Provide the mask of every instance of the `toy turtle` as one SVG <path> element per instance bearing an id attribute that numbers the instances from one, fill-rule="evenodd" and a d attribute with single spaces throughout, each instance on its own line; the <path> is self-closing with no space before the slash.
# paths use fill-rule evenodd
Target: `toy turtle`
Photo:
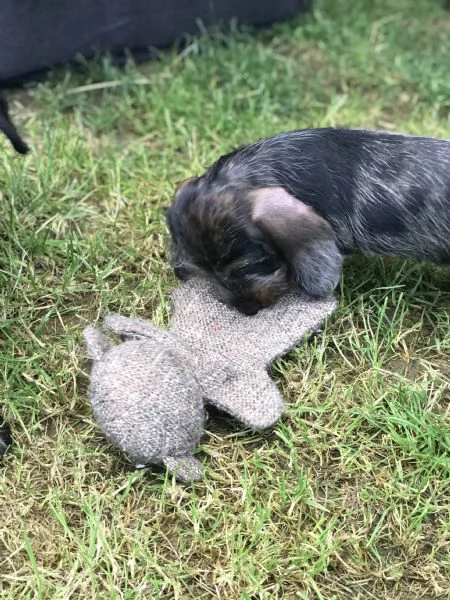
<path id="1" fill-rule="evenodd" d="M 127 454 L 137 466 L 153 464 L 165 466 L 181 482 L 195 481 L 201 477 L 201 464 L 192 455 L 204 431 L 205 406 L 212 405 L 254 429 L 270 428 L 280 417 L 284 407 L 282 396 L 267 372 L 270 363 L 288 351 L 306 335 L 318 329 L 325 318 L 334 311 L 337 302 L 332 298 L 318 300 L 296 294 L 287 295 L 270 308 L 263 309 L 254 316 L 246 316 L 219 302 L 210 283 L 200 278 L 182 284 L 172 293 L 173 313 L 170 331 L 159 329 L 148 321 L 111 314 L 104 319 L 104 329 L 123 338 L 123 344 L 112 345 L 104 335 L 93 326 L 88 326 L 83 333 L 89 356 L 93 361 L 89 391 L 95 419 L 108 439 Z"/>

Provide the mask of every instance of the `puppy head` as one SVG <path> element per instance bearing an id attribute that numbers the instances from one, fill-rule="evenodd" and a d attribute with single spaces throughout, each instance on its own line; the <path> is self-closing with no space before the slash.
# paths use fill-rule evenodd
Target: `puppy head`
<path id="1" fill-rule="evenodd" d="M 263 307 L 271 305 L 282 295 L 294 287 L 298 287 L 315 296 L 325 296 L 338 284 L 342 260 L 336 245 L 331 227 L 309 207 L 290 195 L 283 188 L 248 188 L 239 184 L 221 184 L 200 178 L 194 178 L 184 183 L 177 191 L 173 203 L 166 213 L 172 238 L 172 264 L 178 277 L 184 279 L 197 275 L 208 276 L 214 280 L 223 301 L 247 314 L 253 314 Z"/>

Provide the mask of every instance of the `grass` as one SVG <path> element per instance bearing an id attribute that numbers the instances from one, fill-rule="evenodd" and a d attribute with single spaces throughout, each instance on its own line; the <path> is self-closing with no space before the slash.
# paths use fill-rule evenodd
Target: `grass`
<path id="1" fill-rule="evenodd" d="M 0 594 L 3 600 L 94 598 L 126 599 L 329 600 L 433 600 L 450 598 L 450 270 L 392 260 L 353 259 L 346 267 L 339 293 L 340 307 L 321 334 L 276 363 L 272 372 L 287 400 L 287 413 L 273 430 L 254 434 L 223 418 L 210 421 L 198 455 L 206 466 L 206 479 L 191 489 L 179 486 L 160 471 L 136 472 L 103 438 L 92 419 L 86 392 L 89 366 L 82 346 L 81 329 L 108 309 L 152 318 L 159 324 L 168 323 L 167 294 L 176 283 L 167 264 L 167 235 L 162 208 L 169 203 L 177 181 L 200 171 L 230 148 L 285 129 L 333 125 L 389 129 L 450 138 L 450 15 L 436 2 L 425 0 L 372 1 L 316 0 L 312 14 L 252 35 L 246 31 L 211 32 L 192 40 L 181 54 L 169 51 L 148 64 L 118 69 L 104 59 L 91 64 L 83 74 L 59 70 L 44 83 L 14 94 L 13 110 L 34 151 L 27 159 L 14 156 L 3 140 L 0 157 L 0 362 L 3 414 L 12 423 L 16 442 L 0 470 Z"/>

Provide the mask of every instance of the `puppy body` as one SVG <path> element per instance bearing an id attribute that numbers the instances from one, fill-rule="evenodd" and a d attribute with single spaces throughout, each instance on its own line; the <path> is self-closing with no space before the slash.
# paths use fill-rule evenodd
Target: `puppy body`
<path id="1" fill-rule="evenodd" d="M 450 263 L 450 141 L 363 130 L 328 129 L 311 129 L 282 134 L 240 148 L 221 158 L 200 177 L 189 181 L 179 189 L 168 212 L 168 221 L 172 236 L 174 266 L 181 277 L 200 271 L 210 274 L 223 290 L 224 300 L 245 310 L 245 305 L 252 305 L 250 312 L 270 303 L 292 286 L 300 286 L 313 295 L 323 296 L 333 290 L 339 280 L 343 255 L 357 250 L 365 254 L 396 255 L 439 263 Z"/>

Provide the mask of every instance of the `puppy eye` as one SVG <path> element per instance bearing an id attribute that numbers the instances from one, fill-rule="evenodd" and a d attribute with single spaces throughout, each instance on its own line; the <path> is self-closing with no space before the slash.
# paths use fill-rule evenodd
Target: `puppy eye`
<path id="1" fill-rule="evenodd" d="M 265 251 L 269 254 L 272 255 L 276 255 L 277 251 L 273 246 L 268 243 L 265 242 L 261 242 L 261 245 L 264 250 Z"/>
<path id="2" fill-rule="evenodd" d="M 281 262 L 272 259 L 268 259 L 254 263 L 250 263 L 235 270 L 238 277 L 247 275 L 262 276 L 272 275 L 274 273 L 281 267 Z"/>
<path id="3" fill-rule="evenodd" d="M 279 270 L 281 265 L 279 263 L 275 263 L 271 261 L 267 261 L 259 264 L 256 270 L 256 274 L 265 276 L 266 275 L 271 275 L 275 273 L 275 272 Z"/>
<path id="4" fill-rule="evenodd" d="M 239 278 L 239 276 L 250 275 L 254 274 L 256 266 L 253 264 L 247 264 L 247 265 L 240 267 L 239 267 L 235 269 L 235 273 Z"/>
<path id="5" fill-rule="evenodd" d="M 250 237 L 250 241 L 254 243 L 257 247 L 261 248 L 262 247 L 265 252 L 271 255 L 277 255 L 277 249 L 271 244 L 269 240 L 260 234 L 253 233 Z"/>

